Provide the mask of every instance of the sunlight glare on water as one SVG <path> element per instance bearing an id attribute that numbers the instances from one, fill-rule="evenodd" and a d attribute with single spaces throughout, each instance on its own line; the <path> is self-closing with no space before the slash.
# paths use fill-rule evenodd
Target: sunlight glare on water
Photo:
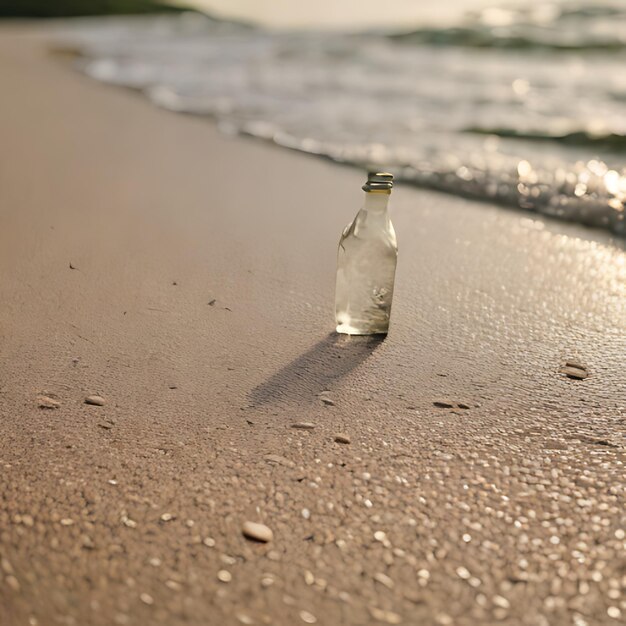
<path id="1" fill-rule="evenodd" d="M 188 13 L 175 17 L 79 22 L 62 36 L 78 44 L 85 56 L 78 62 L 82 70 L 97 80 L 141 90 L 154 104 L 170 110 L 209 116 L 225 131 L 258 137 L 280 145 L 369 169 L 394 171 L 398 180 L 598 227 L 623 235 L 626 231 L 624 216 L 626 161 L 626 84 L 623 69 L 626 65 L 626 5 L 608 0 L 597 2 L 511 3 L 489 7 L 469 1 L 445 4 L 450 17 L 446 26 L 427 26 L 428 10 L 417 26 L 391 27 L 379 22 L 376 32 L 348 33 L 310 29 L 306 31 L 273 31 Z M 419 4 L 402 2 L 385 7 L 385 20 Z M 366 19 L 374 3 L 360 3 L 359 19 Z M 463 8 L 481 6 L 465 14 Z"/>

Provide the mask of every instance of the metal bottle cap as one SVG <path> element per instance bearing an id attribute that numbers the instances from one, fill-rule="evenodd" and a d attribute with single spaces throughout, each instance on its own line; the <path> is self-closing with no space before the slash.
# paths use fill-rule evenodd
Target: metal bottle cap
<path id="1" fill-rule="evenodd" d="M 363 185 L 362 189 L 367 192 L 376 191 L 390 191 L 393 186 L 393 175 L 385 172 L 369 172 L 367 182 Z"/>

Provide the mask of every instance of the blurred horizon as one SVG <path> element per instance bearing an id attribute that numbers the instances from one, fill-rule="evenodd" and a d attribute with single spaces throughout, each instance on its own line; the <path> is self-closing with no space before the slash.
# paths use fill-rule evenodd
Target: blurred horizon
<path id="1" fill-rule="evenodd" d="M 52 2 L 45 0 L 0 0 L 0 18 L 54 18 L 83 16 L 140 14 L 192 10 L 196 10 L 222 20 L 243 22 L 270 29 L 278 29 L 345 31 L 382 30 L 393 28 L 408 29 L 421 26 L 446 27 L 458 22 L 471 12 L 486 12 L 496 22 L 503 19 L 506 26 L 507 9 L 531 9 L 535 7 L 548 13 L 557 5 L 580 4 L 577 0 L 562 0 L 551 2 L 539 0 L 447 0 L 443 4 L 416 0 L 390 0 L 381 8 L 380 0 L 320 0 L 316 2 L 294 3 L 289 0 L 56 0 Z"/>
<path id="2" fill-rule="evenodd" d="M 220 18 L 247 21 L 269 28 L 317 28 L 354 31 L 362 29 L 418 26 L 427 25 L 448 25 L 470 11 L 511 7 L 549 6 L 555 3 L 542 0 L 449 0 L 439 3 L 422 0 L 390 0 L 383 5 L 377 0 L 318 0 L 314 2 L 295 3 L 289 0 L 170 0 L 175 4 L 201 10 Z M 561 0 L 559 4 L 569 3 L 575 0 Z"/>

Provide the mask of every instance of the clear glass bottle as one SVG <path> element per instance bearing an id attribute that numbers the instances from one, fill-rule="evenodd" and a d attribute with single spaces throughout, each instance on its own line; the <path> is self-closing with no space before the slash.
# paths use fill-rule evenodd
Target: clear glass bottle
<path id="1" fill-rule="evenodd" d="M 388 204 L 394 177 L 387 173 L 370 173 L 363 189 L 365 193 L 365 203 L 352 222 L 344 229 L 339 243 L 336 285 L 336 332 L 353 335 L 384 334 L 388 332 L 397 260 L 397 244 L 395 232 L 388 213 Z"/>

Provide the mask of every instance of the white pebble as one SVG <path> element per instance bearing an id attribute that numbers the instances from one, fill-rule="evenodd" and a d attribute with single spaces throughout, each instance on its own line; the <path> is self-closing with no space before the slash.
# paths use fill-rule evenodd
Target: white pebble
<path id="1" fill-rule="evenodd" d="M 508 600 L 502 596 L 498 595 L 497 595 L 492 598 L 494 604 L 499 607 L 507 609 L 510 608 L 510 604 Z"/>
<path id="2" fill-rule="evenodd" d="M 303 610 L 299 612 L 299 614 L 302 621 L 308 624 L 313 624 L 317 622 L 317 618 L 311 613 L 307 611 Z"/>
<path id="3" fill-rule="evenodd" d="M 374 575 L 374 580 L 375 580 L 390 589 L 394 587 L 394 582 L 390 577 L 383 573 L 379 572 Z"/>
<path id="4" fill-rule="evenodd" d="M 232 575 L 229 571 L 225 570 L 220 570 L 217 575 L 218 580 L 225 583 L 229 583 L 232 579 Z"/>
<path id="5" fill-rule="evenodd" d="M 273 537 L 273 532 L 269 527 L 263 524 L 247 521 L 243 525 L 242 530 L 243 534 L 246 538 L 265 543 L 272 541 Z"/>
<path id="6" fill-rule="evenodd" d="M 99 406 L 103 406 L 105 403 L 105 399 L 98 395 L 90 395 L 85 398 L 85 403 L 90 405 Z"/>

